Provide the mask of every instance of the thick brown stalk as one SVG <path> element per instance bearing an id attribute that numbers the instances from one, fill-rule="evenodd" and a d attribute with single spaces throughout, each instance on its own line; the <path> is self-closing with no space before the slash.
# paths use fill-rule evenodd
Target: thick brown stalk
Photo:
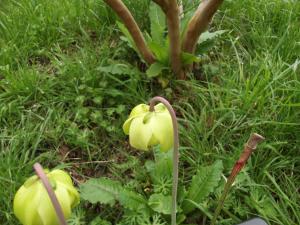
<path id="1" fill-rule="evenodd" d="M 165 14 L 166 14 L 168 7 L 168 2 L 165 0 L 153 0 L 153 2 L 154 2 L 161 7 Z"/>
<path id="2" fill-rule="evenodd" d="M 144 37 L 135 20 L 128 9 L 121 0 L 104 0 L 116 13 L 120 18 L 130 33 L 135 43 L 138 50 L 145 61 L 149 64 L 151 64 L 155 62 L 155 57 L 146 44 Z"/>
<path id="3" fill-rule="evenodd" d="M 222 0 L 202 0 L 198 8 L 188 24 L 186 32 L 183 39 L 182 46 L 182 50 L 185 52 L 190 53 L 194 53 L 196 45 L 201 34 L 205 31 L 213 16 L 222 3 L 224 1 Z"/>
<path id="4" fill-rule="evenodd" d="M 167 19 L 168 30 L 170 42 L 170 49 L 171 67 L 177 78 L 182 79 L 184 79 L 184 74 L 182 69 L 181 60 L 181 45 L 180 30 L 180 26 L 179 9 L 176 0 L 169 0 L 169 2 L 168 9 L 166 13 Z"/>
<path id="5" fill-rule="evenodd" d="M 163 11 L 166 15 L 167 19 L 168 30 L 170 42 L 170 50 L 171 66 L 173 71 L 177 78 L 182 79 L 186 78 L 185 77 L 185 76 L 182 69 L 181 60 L 181 49 L 180 28 L 179 7 L 176 0 L 152 0 L 161 7 Z"/>

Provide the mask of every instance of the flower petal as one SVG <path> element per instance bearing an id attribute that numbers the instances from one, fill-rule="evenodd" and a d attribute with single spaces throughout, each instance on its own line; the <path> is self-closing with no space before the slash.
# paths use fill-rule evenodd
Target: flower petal
<path id="1" fill-rule="evenodd" d="M 60 184 L 57 189 L 56 188 L 55 193 L 58 197 L 59 202 L 61 206 L 66 219 L 68 219 L 71 215 L 71 204 L 72 206 L 71 198 L 68 192 L 69 191 L 62 186 Z"/>
<path id="2" fill-rule="evenodd" d="M 43 222 L 40 224 L 45 225 L 59 225 L 59 221 L 57 217 L 56 213 L 51 201 L 45 188 L 43 186 L 39 193 L 37 193 L 38 199 L 39 199 L 38 204 L 35 205 L 36 209 L 34 210 L 36 210 L 38 214 L 37 218 L 41 218 L 39 219 Z"/>
<path id="3" fill-rule="evenodd" d="M 40 223 L 35 223 L 35 221 L 39 221 L 39 218 L 35 219 L 37 217 L 37 213 L 36 208 L 38 201 L 36 193 L 38 193 L 40 189 L 42 184 L 38 181 L 30 185 L 30 188 L 28 188 L 24 185 L 20 187 L 15 196 L 13 204 L 14 213 L 19 220 L 24 224 L 29 225 L 34 224 L 38 224 Z"/>
<path id="4" fill-rule="evenodd" d="M 62 170 L 56 169 L 47 174 L 47 177 L 50 179 L 51 178 L 56 181 L 58 181 L 70 186 L 74 186 L 73 185 L 70 175 L 69 177 L 69 174 Z"/>
<path id="5" fill-rule="evenodd" d="M 140 104 L 136 106 L 135 106 L 132 110 L 129 116 L 129 118 L 137 116 L 147 112 L 149 112 L 149 106 L 145 104 Z"/>
<path id="6" fill-rule="evenodd" d="M 131 146 L 140 150 L 148 150 L 149 141 L 150 141 L 152 136 L 152 132 L 150 123 L 144 123 L 143 121 L 144 117 L 142 116 L 138 117 L 137 117 L 132 120 L 131 125 L 129 131 L 129 139 Z"/>
<path id="7" fill-rule="evenodd" d="M 68 192 L 70 198 L 71 208 L 72 208 L 79 204 L 80 202 L 80 196 L 78 192 L 74 186 L 66 185 L 62 183 L 58 182 L 59 186 L 64 187 Z"/>
<path id="8" fill-rule="evenodd" d="M 168 111 L 164 113 L 155 113 L 155 117 L 154 115 L 150 122 L 152 131 L 155 138 L 159 141 L 160 147 L 162 151 L 166 151 L 170 150 L 173 146 L 173 126 L 171 117 Z"/>
<path id="9" fill-rule="evenodd" d="M 41 181 L 36 176 L 32 176 L 20 187 L 15 196 L 13 204 L 14 212 L 16 216 L 22 224 L 27 225 L 60 225 L 56 213 L 51 201 L 45 188 Z M 71 208 L 79 203 L 80 198 L 77 191 L 73 185 L 71 178 L 68 173 L 67 173 L 62 170 L 54 170 L 51 172 L 47 172 L 45 171 L 50 183 L 54 186 L 53 188 L 59 202 L 61 206 L 66 219 L 71 215 Z"/>
<path id="10" fill-rule="evenodd" d="M 80 201 L 80 199 L 78 191 L 74 188 L 72 180 L 69 174 L 66 172 L 62 170 L 60 170 L 56 169 L 58 170 L 53 170 L 53 171 L 49 173 L 48 177 L 54 179 L 58 186 L 64 188 L 68 191 L 72 207 L 76 206 Z"/>
<path id="11" fill-rule="evenodd" d="M 124 123 L 122 129 L 123 127 L 123 131 L 127 136 L 129 133 L 129 131 L 131 123 L 134 118 L 128 118 Z"/>
<path id="12" fill-rule="evenodd" d="M 155 113 L 156 112 L 164 112 L 168 111 L 168 110 L 164 104 L 162 103 L 158 103 L 158 104 L 154 106 Z"/>
<path id="13" fill-rule="evenodd" d="M 37 209 L 39 216 L 43 222 L 42 224 L 45 225 L 60 225 L 56 212 L 50 199 L 45 188 L 44 188 L 40 194 L 39 196 L 40 198 L 39 203 Z M 56 188 L 55 193 L 63 212 L 66 219 L 68 219 L 71 214 L 71 205 L 69 196 L 67 190 L 58 184 Z"/>
<path id="14" fill-rule="evenodd" d="M 145 104 L 140 104 L 138 105 L 132 109 L 132 110 L 128 118 L 124 123 L 123 126 L 123 130 L 126 135 L 130 134 L 129 133 L 129 131 L 132 120 L 133 119 L 139 116 L 143 116 L 143 114 L 149 112 L 149 106 Z"/>

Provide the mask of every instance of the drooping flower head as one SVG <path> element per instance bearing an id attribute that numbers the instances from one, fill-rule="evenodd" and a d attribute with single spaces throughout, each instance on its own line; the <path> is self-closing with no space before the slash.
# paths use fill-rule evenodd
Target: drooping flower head
<path id="1" fill-rule="evenodd" d="M 15 215 L 23 225 L 60 225 L 59 221 L 51 201 L 45 188 L 40 179 L 36 175 L 31 177 L 20 187 L 15 196 L 13 204 L 14 210 Z M 79 195 L 77 191 L 73 185 L 70 176 L 65 172 L 61 170 L 54 170 L 50 172 L 45 171 L 48 179 L 61 206 L 63 212 L 66 219 L 70 217 L 71 213 L 71 209 L 76 206 L 79 202 Z"/>
<path id="2" fill-rule="evenodd" d="M 161 151 L 166 151 L 170 150 L 173 146 L 173 128 L 171 116 L 167 108 L 161 103 L 159 103 L 154 107 L 154 111 L 152 113 L 149 109 L 151 108 L 145 104 L 141 104 L 133 108 L 128 118 L 123 125 L 123 130 L 125 134 L 129 135 L 130 145 L 135 148 L 141 150 L 148 150 L 151 146 L 160 145 Z"/>

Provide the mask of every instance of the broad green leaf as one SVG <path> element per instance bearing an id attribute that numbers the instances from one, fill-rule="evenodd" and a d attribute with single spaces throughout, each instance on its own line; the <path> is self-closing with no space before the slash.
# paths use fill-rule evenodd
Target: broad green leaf
<path id="1" fill-rule="evenodd" d="M 149 173 L 154 184 L 160 184 L 160 181 L 163 180 L 171 179 L 172 177 L 172 151 L 167 151 L 169 152 L 156 152 L 155 157 L 155 161 L 147 161 L 145 166 L 148 172 Z"/>
<path id="2" fill-rule="evenodd" d="M 215 43 L 215 41 L 213 40 L 208 40 L 206 41 L 201 43 L 196 46 L 195 54 L 199 55 L 203 55 L 208 53 L 210 49 L 214 47 Z"/>
<path id="3" fill-rule="evenodd" d="M 124 206 L 126 208 L 134 211 L 138 211 L 142 212 L 149 213 L 148 207 L 147 206 L 147 202 L 145 198 L 141 195 L 135 192 L 128 190 L 125 188 L 120 191 L 119 199 L 120 203 L 120 204 Z"/>
<path id="4" fill-rule="evenodd" d="M 156 4 L 152 2 L 150 3 L 149 14 L 151 28 L 151 32 L 152 40 L 157 43 L 161 45 L 163 45 L 165 37 L 166 21 L 165 15 L 164 14 L 160 7 Z"/>
<path id="5" fill-rule="evenodd" d="M 149 46 L 149 43 L 153 42 L 152 38 L 148 32 L 146 30 L 144 33 L 145 40 L 148 46 Z"/>
<path id="6" fill-rule="evenodd" d="M 171 214 L 171 210 L 172 198 L 171 196 L 165 196 L 162 194 L 154 194 L 150 196 L 148 203 L 149 205 L 154 211 L 168 215 Z"/>
<path id="7" fill-rule="evenodd" d="M 196 203 L 201 203 L 217 186 L 221 178 L 223 167 L 222 161 L 218 160 L 213 165 L 199 168 L 196 174 L 196 175 L 193 176 L 191 185 L 188 191 L 187 195 L 186 200 L 184 200 L 182 207 L 185 213 L 188 213 L 195 209 L 195 204 L 193 204 L 189 201 L 192 201 Z"/>
<path id="8" fill-rule="evenodd" d="M 186 219 L 186 215 L 182 214 L 177 214 L 177 224 L 182 224 Z"/>
<path id="9" fill-rule="evenodd" d="M 133 72 L 133 68 L 131 68 L 127 65 L 126 64 L 114 63 L 110 64 L 112 65 L 106 66 L 100 66 L 96 69 L 98 70 L 105 73 L 110 73 L 116 75 L 131 75 Z"/>
<path id="10" fill-rule="evenodd" d="M 149 214 L 149 208 L 146 199 L 141 195 L 133 191 L 129 190 L 125 188 L 117 181 L 111 180 L 107 178 L 101 178 L 97 179 L 91 179 L 86 182 L 80 186 L 80 191 L 82 199 L 89 201 L 91 203 L 95 203 L 110 204 L 112 207 L 117 201 L 124 207 L 131 210 L 138 210 L 145 214 Z"/>
<path id="11" fill-rule="evenodd" d="M 199 204 L 191 200 L 188 200 L 188 201 L 204 214 L 209 218 L 212 219 L 212 217 L 213 217 L 208 208 L 209 208 L 207 204 L 207 202 L 206 202 Z"/>
<path id="12" fill-rule="evenodd" d="M 159 75 L 160 75 L 164 68 L 165 69 L 166 67 L 164 65 L 158 62 L 154 63 L 150 66 L 146 72 L 147 76 L 150 78 L 155 77 Z"/>
<path id="13" fill-rule="evenodd" d="M 124 36 L 120 38 L 124 41 L 127 42 L 128 46 L 135 50 L 138 53 L 135 43 L 133 39 L 125 25 L 117 21 L 117 24 L 120 30 L 123 34 Z"/>
<path id="14" fill-rule="evenodd" d="M 89 224 L 90 225 L 110 225 L 112 224 L 108 221 L 104 220 L 99 217 L 96 217 L 96 218 L 92 220 Z"/>
<path id="15" fill-rule="evenodd" d="M 207 31 L 201 34 L 201 35 L 198 41 L 199 44 L 204 42 L 210 40 L 214 39 L 223 34 L 228 31 L 226 30 L 217 30 L 219 31 L 211 32 Z"/>
<path id="16" fill-rule="evenodd" d="M 169 63 L 169 44 L 166 40 L 164 45 L 161 45 L 153 41 L 152 41 L 148 43 L 148 45 L 150 49 L 154 54 L 156 57 L 157 61 L 167 66 Z"/>
<path id="17" fill-rule="evenodd" d="M 207 31 L 203 33 L 200 37 L 198 41 L 198 45 L 196 47 L 196 54 L 202 54 L 206 53 L 215 45 L 215 41 L 217 37 L 228 31 L 226 30 L 218 30 L 220 31 L 211 32 Z"/>
<path id="18" fill-rule="evenodd" d="M 201 60 L 200 58 L 193 54 L 188 53 L 184 52 L 182 52 L 181 56 L 182 64 L 185 65 L 189 65 L 195 62 L 200 62 Z"/>
<path id="19" fill-rule="evenodd" d="M 112 206 L 114 205 L 116 200 L 118 200 L 120 192 L 122 189 L 122 187 L 120 183 L 116 181 L 108 179 L 109 178 L 101 178 L 97 179 L 91 179 L 84 183 L 84 184 L 80 185 L 80 192 L 81 198 L 90 202 L 91 203 L 97 203 L 108 204 Z"/>

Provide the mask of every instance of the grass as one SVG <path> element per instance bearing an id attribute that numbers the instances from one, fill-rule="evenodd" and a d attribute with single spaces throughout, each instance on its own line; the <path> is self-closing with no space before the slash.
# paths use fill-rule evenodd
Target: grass
<path id="1" fill-rule="evenodd" d="M 120 39 L 115 24 L 116 16 L 100 1 L 78 1 L 74 0 L 52 1 L 21 0 L 17 1 L 1 1 L 0 6 L 0 172 L 0 223 L 7 225 L 18 224 L 12 212 L 12 200 L 17 189 L 32 172 L 32 165 L 38 161 L 47 167 L 62 167 L 70 170 L 77 183 L 93 176 L 113 176 L 125 183 L 127 177 L 119 173 L 134 167 L 137 157 L 128 147 L 121 126 L 133 106 L 157 94 L 165 96 L 171 100 L 180 115 L 181 151 L 181 176 L 187 184 L 191 178 L 189 174 L 200 165 L 210 164 L 217 159 L 222 159 L 226 170 L 224 176 L 228 174 L 250 133 L 255 131 L 266 137 L 266 142 L 259 147 L 238 179 L 225 204 L 221 224 L 234 224 L 258 214 L 272 224 L 300 224 L 299 190 L 300 182 L 299 148 L 300 142 L 300 79 L 299 75 L 300 35 L 299 25 L 300 3 L 295 1 L 272 0 L 248 1 L 226 1 L 210 29 L 215 30 L 224 29 L 228 31 L 208 54 L 210 60 L 202 67 L 201 76 L 195 73 L 188 81 L 174 81 L 168 89 L 159 89 L 154 81 L 148 80 L 143 72 L 136 71 L 137 57 Z M 73 219 L 73 224 L 87 224 L 100 210 L 82 203 L 75 213 Z M 146 30 L 149 22 L 144 13 L 147 9 L 147 2 L 128 1 L 135 16 Z M 130 63 L 134 66 L 127 66 L 124 74 L 111 74 L 103 71 L 103 67 L 117 63 Z M 101 207 L 100 216 L 113 222 L 120 217 L 120 212 L 114 212 L 108 207 Z M 202 206 L 212 214 L 222 187 Z M 196 215 L 204 225 L 206 218 L 200 210 Z"/>

